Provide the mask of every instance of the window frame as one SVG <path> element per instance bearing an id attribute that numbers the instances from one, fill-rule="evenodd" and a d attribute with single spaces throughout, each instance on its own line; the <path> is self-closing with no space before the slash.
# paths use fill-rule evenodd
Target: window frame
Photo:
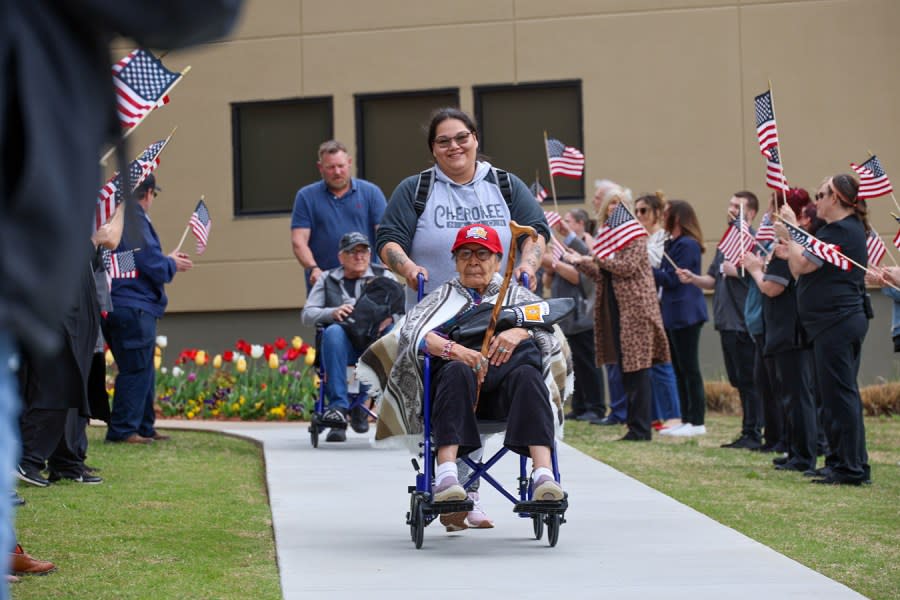
<path id="1" fill-rule="evenodd" d="M 288 207 L 284 210 L 249 210 L 242 207 L 242 169 L 241 122 L 240 109 L 247 107 L 259 107 L 285 105 L 303 105 L 324 104 L 328 113 L 327 127 L 327 136 L 318 141 L 319 145 L 324 140 L 333 139 L 334 133 L 334 101 L 333 96 L 313 96 L 275 99 L 233 102 L 229 103 L 231 114 L 232 138 L 233 208 L 233 218 L 246 218 L 291 215 L 292 209 Z"/>

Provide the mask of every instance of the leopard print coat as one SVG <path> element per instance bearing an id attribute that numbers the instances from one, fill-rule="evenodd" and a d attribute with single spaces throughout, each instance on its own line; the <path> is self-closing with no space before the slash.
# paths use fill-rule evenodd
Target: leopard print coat
<path id="1" fill-rule="evenodd" d="M 653 277 L 648 257 L 646 238 L 639 238 L 609 257 L 578 266 L 578 270 L 593 278 L 596 282 L 594 313 L 595 317 L 594 328 L 597 365 L 620 363 L 622 371 L 628 373 L 649 368 L 654 364 L 670 362 L 670 352 L 663 324 Z M 606 280 L 610 276 L 612 287 L 619 308 L 621 361 L 616 352 Z"/>

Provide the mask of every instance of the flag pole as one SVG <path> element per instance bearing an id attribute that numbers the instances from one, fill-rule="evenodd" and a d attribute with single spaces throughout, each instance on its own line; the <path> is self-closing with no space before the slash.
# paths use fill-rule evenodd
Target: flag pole
<path id="1" fill-rule="evenodd" d="M 555 211 L 559 213 L 554 177 L 552 173 L 552 169 L 550 164 L 550 160 L 548 144 L 548 139 L 546 130 L 544 130 L 543 135 L 545 150 L 545 154 L 547 159 L 549 179 L 550 179 L 551 189 L 554 205 Z"/>
<path id="2" fill-rule="evenodd" d="M 180 241 L 178 245 L 174 251 L 176 253 L 180 251 L 185 240 L 187 235 L 191 228 L 190 221 L 189 218 L 189 222 L 184 231 Z M 201 195 L 200 201 L 202 202 L 205 198 L 205 195 Z"/>
<path id="3" fill-rule="evenodd" d="M 99 162 L 100 166 L 107 166 L 107 160 L 114 151 L 117 146 L 125 141 L 131 134 L 155 109 L 155 107 L 142 116 L 135 125 L 130 128 L 123 134 L 122 138 L 107 151 L 101 158 Z M 184 77 L 191 70 L 191 66 L 189 65 L 179 73 L 179 77 L 175 79 L 163 93 L 160 98 L 164 98 Z"/>
<path id="4" fill-rule="evenodd" d="M 783 154 L 781 151 L 781 146 L 780 137 L 779 135 L 778 153 L 782 171 L 781 176 L 786 185 L 786 177 L 785 175 L 786 171 L 783 158 Z M 774 96 L 771 79 L 768 79 L 768 83 L 773 117 L 777 124 L 777 117 L 776 119 Z M 787 190 L 781 187 L 783 205 L 787 203 L 786 194 Z M 777 192 L 776 195 L 776 211 L 779 207 L 777 205 Z"/>
<path id="5" fill-rule="evenodd" d="M 741 249 L 741 278 L 745 277 L 745 269 L 743 265 L 743 258 L 745 254 L 744 245 L 744 241 L 743 237 L 746 224 L 744 217 L 744 203 L 743 201 L 739 203 L 739 216 L 740 220 L 739 229 L 739 241 Z"/>

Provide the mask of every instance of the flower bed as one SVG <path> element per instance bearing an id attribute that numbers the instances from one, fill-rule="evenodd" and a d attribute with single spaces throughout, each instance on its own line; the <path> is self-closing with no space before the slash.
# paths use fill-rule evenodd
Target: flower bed
<path id="1" fill-rule="evenodd" d="M 159 335 L 154 358 L 156 373 L 156 410 L 159 415 L 167 418 L 265 420 L 305 420 L 311 412 L 318 392 L 319 379 L 314 366 L 315 350 L 297 335 L 289 342 L 280 336 L 271 344 L 252 344 L 239 339 L 234 348 L 212 356 L 203 349 L 185 349 L 178 356 L 171 367 L 165 366 L 164 357 L 167 339 Z M 108 385 L 111 400 L 114 393 L 115 368 L 111 353 L 107 349 Z"/>

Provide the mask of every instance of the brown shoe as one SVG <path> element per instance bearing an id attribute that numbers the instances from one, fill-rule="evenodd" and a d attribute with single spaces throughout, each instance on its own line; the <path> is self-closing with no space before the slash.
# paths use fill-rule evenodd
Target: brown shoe
<path id="1" fill-rule="evenodd" d="M 135 433 L 121 441 L 121 442 L 132 444 L 148 444 L 153 443 L 154 439 L 152 438 L 144 437 L 136 433 Z"/>
<path id="2" fill-rule="evenodd" d="M 445 513 L 441 514 L 439 519 L 441 524 L 445 526 L 447 532 L 455 532 L 464 530 L 468 528 L 466 521 L 467 512 L 455 512 L 453 513 Z"/>
<path id="3" fill-rule="evenodd" d="M 160 441 L 166 441 L 171 439 L 171 436 L 159 433 L 160 432 L 155 432 L 153 436 L 152 437 L 153 440 Z"/>
<path id="4" fill-rule="evenodd" d="M 52 562 L 38 560 L 25 553 L 21 545 L 17 544 L 14 552 L 11 553 L 11 570 L 14 575 L 46 575 L 57 570 L 56 566 Z"/>

